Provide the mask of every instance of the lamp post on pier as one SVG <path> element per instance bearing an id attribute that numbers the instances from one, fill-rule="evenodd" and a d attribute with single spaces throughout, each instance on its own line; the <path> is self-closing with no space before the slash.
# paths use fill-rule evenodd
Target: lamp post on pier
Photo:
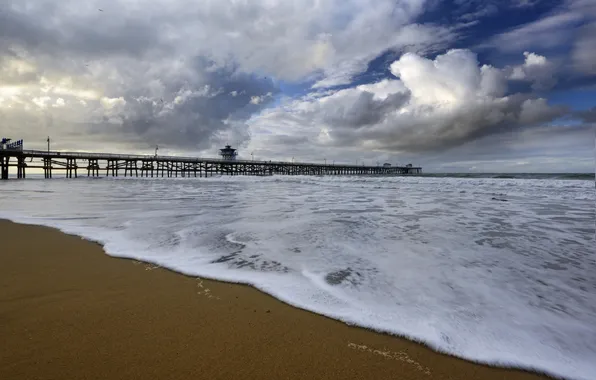
<path id="1" fill-rule="evenodd" d="M 50 152 L 50 136 L 48 136 L 47 139 L 47 151 Z"/>

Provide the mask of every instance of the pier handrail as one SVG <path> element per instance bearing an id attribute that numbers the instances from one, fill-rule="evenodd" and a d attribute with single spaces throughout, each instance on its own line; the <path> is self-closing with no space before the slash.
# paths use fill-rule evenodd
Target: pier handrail
<path id="1" fill-rule="evenodd" d="M 23 150 L 18 153 L 30 156 L 39 157 L 49 157 L 91 159 L 111 159 L 134 160 L 171 161 L 191 163 L 207 162 L 212 163 L 220 163 L 224 162 L 247 164 L 256 164 L 304 166 L 351 168 L 375 168 L 378 166 L 337 164 L 322 164 L 302 162 L 271 161 L 259 160 L 227 160 L 216 158 L 203 158 L 197 157 L 175 156 L 142 155 L 109 153 L 80 152 L 58 151 Z M 401 168 L 398 165 L 391 168 Z M 418 167 L 410 167 L 410 169 L 415 169 Z"/>

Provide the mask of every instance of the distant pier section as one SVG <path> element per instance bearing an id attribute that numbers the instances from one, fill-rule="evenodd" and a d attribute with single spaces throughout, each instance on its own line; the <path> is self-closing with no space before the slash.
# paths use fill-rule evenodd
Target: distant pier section
<path id="1" fill-rule="evenodd" d="M 9 167 L 16 167 L 16 178 L 26 178 L 26 172 L 30 169 L 42 169 L 45 178 L 52 178 L 58 173 L 67 178 L 76 178 L 80 176 L 97 177 L 107 176 L 142 177 L 210 177 L 216 175 L 228 175 L 233 176 L 242 175 L 259 176 L 282 175 L 396 175 L 421 174 L 421 168 L 409 164 L 405 166 L 394 166 L 387 164 L 374 166 L 318 163 L 247 160 L 237 160 L 237 151 L 229 146 L 219 150 L 222 158 L 205 158 L 170 156 L 162 156 L 154 155 L 138 155 L 84 152 L 66 152 L 58 151 L 24 150 L 22 140 L 10 144 L 4 138 L 0 147 L 0 179 L 9 179 Z"/>

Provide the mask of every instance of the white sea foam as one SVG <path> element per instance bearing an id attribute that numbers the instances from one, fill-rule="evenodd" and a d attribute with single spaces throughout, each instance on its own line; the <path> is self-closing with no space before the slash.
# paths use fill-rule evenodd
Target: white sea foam
<path id="1" fill-rule="evenodd" d="M 229 281 L 248 283 L 293 305 L 354 324 L 423 341 L 439 350 L 476 361 L 534 369 L 573 379 L 596 379 L 596 309 L 595 198 L 593 182 L 538 179 L 513 179 L 326 177 L 273 177 L 226 177 L 203 179 L 101 179 L 0 181 L 0 217 L 26 223 L 47 225 L 103 243 L 109 255 L 149 261 L 184 273 Z"/>

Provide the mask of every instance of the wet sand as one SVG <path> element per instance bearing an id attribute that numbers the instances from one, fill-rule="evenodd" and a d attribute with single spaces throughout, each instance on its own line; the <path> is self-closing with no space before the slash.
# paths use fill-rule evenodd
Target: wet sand
<path id="1" fill-rule="evenodd" d="M 473 363 L 435 352 L 421 344 L 355 327 L 287 305 L 251 287 L 190 277 L 138 261 L 113 258 L 105 254 L 100 245 L 46 227 L 23 225 L 0 220 L 0 379 L 285 379 L 543 379 L 547 377 L 523 371 L 490 367 Z"/>

